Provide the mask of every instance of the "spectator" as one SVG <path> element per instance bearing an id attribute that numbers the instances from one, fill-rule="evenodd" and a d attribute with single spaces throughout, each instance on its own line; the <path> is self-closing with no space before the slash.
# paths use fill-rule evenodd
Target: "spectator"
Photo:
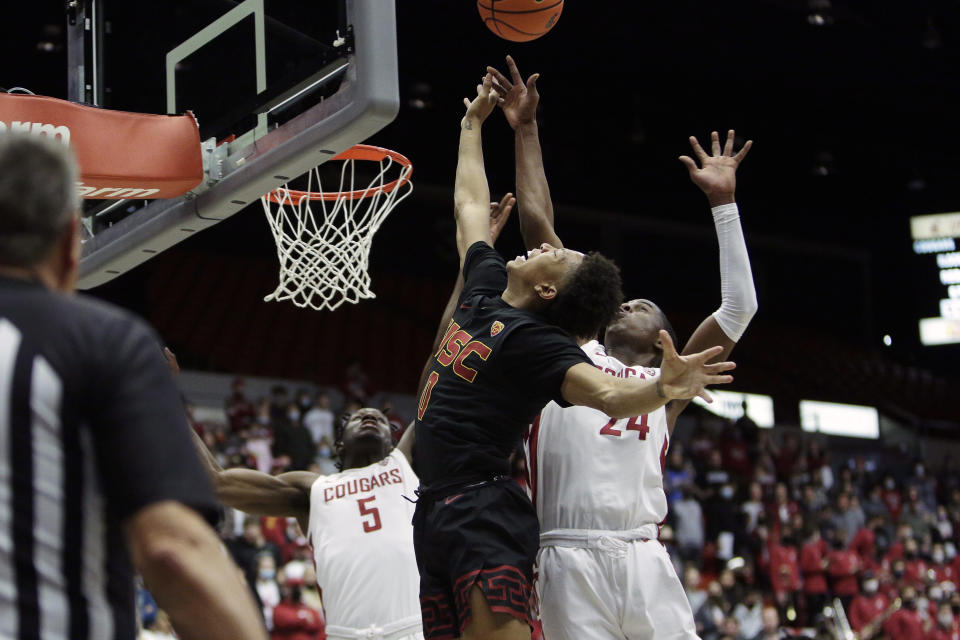
<path id="1" fill-rule="evenodd" d="M 927 640 L 956 640 L 960 633 L 960 625 L 955 619 L 950 605 L 947 601 L 938 605 L 935 621 L 930 632 L 927 636 Z"/>
<path id="2" fill-rule="evenodd" d="M 812 622 L 814 617 L 822 611 L 828 600 L 827 569 L 829 565 L 826 555 L 826 546 L 817 527 L 810 527 L 800 554 L 800 566 L 803 576 L 803 590 L 805 602 L 806 621 L 808 625 Z"/>
<path id="3" fill-rule="evenodd" d="M 684 588 L 693 613 L 696 614 L 707 599 L 707 592 L 701 588 L 701 575 L 699 569 L 692 563 L 687 565 L 684 574 Z"/>
<path id="4" fill-rule="evenodd" d="M 758 482 L 751 482 L 748 491 L 748 500 L 742 504 L 741 510 L 745 516 L 745 520 L 744 529 L 747 534 L 753 533 L 765 511 L 762 488 Z"/>
<path id="5" fill-rule="evenodd" d="M 924 536 L 928 531 L 933 522 L 931 511 L 927 507 L 920 499 L 919 492 L 916 486 L 912 486 L 907 489 L 904 503 L 900 514 L 899 523 L 910 526 L 916 536 Z"/>
<path id="6" fill-rule="evenodd" d="M 786 635 L 780 625 L 780 621 L 779 614 L 776 608 L 771 606 L 767 606 L 763 609 L 762 616 L 762 630 L 753 640 L 781 640 Z"/>
<path id="7" fill-rule="evenodd" d="M 936 514 L 934 527 L 941 541 L 953 541 L 955 528 L 951 521 L 946 507 L 940 504 L 936 509 Z"/>
<path id="8" fill-rule="evenodd" d="M 856 553 L 847 547 L 845 529 L 835 529 L 832 544 L 832 549 L 827 555 L 828 569 L 831 585 L 831 590 L 834 596 L 839 598 L 845 609 L 849 609 L 852 599 L 858 594 L 859 590 L 857 575 L 860 570 L 860 561 Z"/>
<path id="9" fill-rule="evenodd" d="M 771 508 L 772 521 L 774 524 L 774 532 L 780 526 L 789 522 L 792 517 L 800 512 L 798 505 L 789 498 L 787 485 L 781 482 L 775 486 L 774 499 L 774 503 Z"/>
<path id="10" fill-rule="evenodd" d="M 757 424 L 748 414 L 748 402 L 745 400 L 741 403 L 742 415 L 736 420 L 735 425 L 749 448 L 750 457 L 755 458 L 758 447 L 759 439 L 759 428 Z"/>
<path id="11" fill-rule="evenodd" d="M 919 544 L 915 538 L 909 538 L 904 543 L 904 579 L 907 583 L 919 588 L 923 588 L 926 582 L 927 568 L 927 562 L 919 555 Z"/>
<path id="12" fill-rule="evenodd" d="M 762 594 L 757 589 L 751 589 L 747 593 L 744 599 L 734 607 L 733 614 L 739 623 L 740 635 L 744 638 L 753 638 L 759 634 L 763 628 L 763 621 L 762 617 L 763 605 L 763 601 Z"/>
<path id="13" fill-rule="evenodd" d="M 286 457 L 289 461 L 286 471 L 305 470 L 313 463 L 317 451 L 317 447 L 310 432 L 300 421 L 300 411 L 297 403 L 289 403 L 285 419 L 274 422 L 274 438 L 273 453 L 275 457 Z"/>
<path id="14" fill-rule="evenodd" d="M 941 583 L 947 581 L 956 584 L 960 583 L 958 575 L 951 564 L 947 564 L 945 546 L 941 541 L 933 545 L 931 551 L 931 562 L 927 569 L 933 571 L 936 577 L 936 581 Z"/>
<path id="15" fill-rule="evenodd" d="M 908 488 L 916 488 L 920 502 L 925 506 L 927 511 L 932 513 L 936 508 L 936 480 L 930 477 L 927 473 L 926 465 L 921 461 L 917 461 L 915 465 L 913 474 L 907 481 Z"/>
<path id="16" fill-rule="evenodd" d="M 333 445 L 335 441 L 334 428 L 334 415 L 330 408 L 330 398 L 325 392 L 318 392 L 313 405 L 303 418 L 303 424 L 309 431 L 315 443 L 320 451 L 320 455 L 329 458 L 332 454 Z"/>
<path id="17" fill-rule="evenodd" d="M 269 415 L 271 423 L 279 423 L 286 419 L 289 404 L 287 388 L 281 385 L 275 385 L 271 390 L 271 396 L 269 402 Z"/>
<path id="18" fill-rule="evenodd" d="M 879 579 L 870 571 L 865 571 L 862 576 L 860 593 L 854 597 L 848 610 L 848 618 L 852 629 L 861 634 L 860 637 L 865 640 L 875 632 L 879 623 L 890 605 L 890 599 L 879 590 Z"/>
<path id="19" fill-rule="evenodd" d="M 814 522 L 820 512 L 827 503 L 827 499 L 825 494 L 819 486 L 813 483 L 809 483 L 803 487 L 802 494 L 802 505 L 801 505 L 805 520 L 810 522 Z"/>
<path id="20" fill-rule="evenodd" d="M 230 431 L 234 433 L 246 430 L 253 422 L 256 416 L 256 411 L 254 407 L 246 397 L 244 392 L 245 388 L 243 377 L 236 377 L 231 385 L 232 393 L 227 398 L 225 402 L 225 410 Z"/>
<path id="21" fill-rule="evenodd" d="M 343 390 L 345 397 L 349 400 L 355 401 L 361 406 L 367 405 L 371 392 L 369 378 L 363 369 L 359 361 L 353 361 L 346 367 L 343 385 Z"/>
<path id="22" fill-rule="evenodd" d="M 695 490 L 694 484 L 695 474 L 692 464 L 684 458 L 682 446 L 678 443 L 670 447 L 670 451 L 664 476 L 664 487 L 668 503 L 672 506 L 678 500 L 683 500 L 686 491 Z"/>
<path id="23" fill-rule="evenodd" d="M 273 610 L 280 601 L 280 594 L 276 578 L 276 561 L 270 553 L 264 552 L 256 557 L 256 578 L 253 583 L 253 587 L 261 603 L 263 616 L 268 630 L 273 630 Z"/>
<path id="24" fill-rule="evenodd" d="M 306 415 L 313 406 L 313 400 L 308 389 L 302 388 L 297 391 L 296 403 L 302 415 Z"/>
<path id="25" fill-rule="evenodd" d="M 730 604 L 725 600 L 720 582 L 713 581 L 708 585 L 706 602 L 700 607 L 695 617 L 695 622 L 698 635 L 704 640 L 718 640 L 723 621 L 731 609 Z"/>
<path id="26" fill-rule="evenodd" d="M 301 590 L 303 585 L 302 579 L 287 579 L 281 587 L 283 598 L 275 607 L 273 611 L 273 628 L 271 634 L 271 640 L 324 640 L 326 636 L 324 629 L 324 621 L 321 613 L 303 602 Z"/>
<path id="27" fill-rule="evenodd" d="M 748 480 L 753 472 L 749 446 L 737 425 L 732 423 L 725 427 L 721 442 L 722 467 L 741 480 Z"/>
<path id="28" fill-rule="evenodd" d="M 703 513 L 699 502 L 691 495 L 687 493 L 684 498 L 675 502 L 670 511 L 675 523 L 674 533 L 678 551 L 683 561 L 693 561 L 699 563 L 704 545 L 705 539 L 705 534 L 703 522 Z"/>
<path id="29" fill-rule="evenodd" d="M 720 640 L 743 640 L 738 619 L 732 615 L 730 615 L 723 619 L 719 636 Z"/>
<path id="30" fill-rule="evenodd" d="M 891 521 L 891 515 L 887 504 L 883 498 L 883 486 L 875 483 L 870 489 L 866 499 L 862 501 L 861 506 L 864 512 L 865 517 L 869 520 L 878 517 L 882 519 L 884 525 L 889 525 Z"/>
<path id="31" fill-rule="evenodd" d="M 898 610 L 892 613 L 888 620 L 883 624 L 883 629 L 890 640 L 924 640 L 925 636 L 922 619 L 917 608 L 917 592 L 913 586 L 907 585 L 900 592 L 902 607 Z"/>
<path id="32" fill-rule="evenodd" d="M 902 496 L 892 475 L 886 474 L 883 481 L 882 498 L 887 507 L 892 522 L 899 523 L 900 514 L 902 507 Z"/>
<path id="33" fill-rule="evenodd" d="M 243 525 L 243 532 L 241 537 L 230 540 L 226 543 L 227 548 L 244 574 L 249 585 L 253 585 L 257 578 L 257 557 L 266 552 L 274 557 L 275 565 L 279 563 L 281 559 L 279 549 L 274 545 L 266 541 L 261 528 L 260 519 L 255 516 L 247 516 Z"/>
<path id="34" fill-rule="evenodd" d="M 858 507 L 854 508 L 851 504 L 851 494 L 845 492 L 838 494 L 836 502 L 836 511 L 831 520 L 831 527 L 836 530 L 842 530 L 844 533 L 843 539 L 846 541 L 852 541 L 859 530 L 865 526 L 865 520 L 863 512 Z"/>
<path id="35" fill-rule="evenodd" d="M 780 536 L 772 535 L 769 546 L 770 566 L 770 581 L 774 597 L 778 607 L 784 610 L 791 606 L 796 607 L 796 598 L 801 586 L 798 553 L 793 533 L 788 527 L 784 527 Z"/>

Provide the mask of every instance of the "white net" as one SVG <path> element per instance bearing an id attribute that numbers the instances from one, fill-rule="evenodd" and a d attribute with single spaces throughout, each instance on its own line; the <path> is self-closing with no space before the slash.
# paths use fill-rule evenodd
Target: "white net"
<path id="1" fill-rule="evenodd" d="M 379 173 L 364 187 L 356 188 L 356 159 L 343 159 L 338 191 L 323 191 L 319 167 L 310 172 L 306 192 L 291 191 L 286 185 L 260 198 L 276 244 L 279 263 L 279 282 L 275 291 L 264 297 L 265 301 L 289 300 L 298 307 L 332 311 L 345 302 L 355 303 L 376 297 L 370 288 L 369 258 L 373 237 L 391 211 L 412 192 L 412 183 L 408 180 L 413 167 L 386 154 L 379 162 Z"/>

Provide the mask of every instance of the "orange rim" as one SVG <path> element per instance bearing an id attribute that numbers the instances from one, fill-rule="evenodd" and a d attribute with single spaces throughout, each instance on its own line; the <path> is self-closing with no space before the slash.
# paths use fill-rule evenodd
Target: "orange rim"
<path id="1" fill-rule="evenodd" d="M 400 153 L 384 148 L 368 145 L 358 144 L 333 157 L 332 160 L 358 160 L 380 162 L 389 157 L 405 169 L 410 168 L 397 179 L 385 184 L 381 187 L 374 186 L 366 189 L 342 192 L 314 192 L 291 190 L 280 188 L 268 192 L 264 197 L 273 202 L 279 204 L 285 201 L 291 201 L 298 202 L 305 198 L 311 200 L 336 201 L 342 199 L 354 200 L 369 197 L 377 193 L 389 193 L 402 186 L 408 182 L 412 173 L 412 162 Z"/>

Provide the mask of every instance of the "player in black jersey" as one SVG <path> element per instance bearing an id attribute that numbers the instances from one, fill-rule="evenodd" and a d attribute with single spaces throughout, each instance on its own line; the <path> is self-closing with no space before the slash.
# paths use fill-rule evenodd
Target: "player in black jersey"
<path id="1" fill-rule="evenodd" d="M 622 298 L 616 268 L 604 257 L 545 245 L 507 263 L 489 245 L 489 192 L 483 167 L 480 128 L 499 100 L 488 73 L 462 119 L 455 193 L 455 212 L 464 286 L 450 324 L 433 358 L 420 396 L 416 426 L 415 460 L 422 484 L 414 522 L 414 540 L 421 579 L 421 604 L 426 638 L 529 638 L 529 596 L 539 532 L 535 512 L 524 492 L 509 477 L 508 459 L 524 428 L 549 400 L 594 407 L 613 417 L 647 414 L 674 399 L 705 396 L 705 385 L 731 382 L 732 363 L 705 364 L 721 347 L 680 358 L 665 331 L 663 375 L 657 381 L 614 378 L 596 370 L 571 336 L 603 327 L 616 311 Z"/>

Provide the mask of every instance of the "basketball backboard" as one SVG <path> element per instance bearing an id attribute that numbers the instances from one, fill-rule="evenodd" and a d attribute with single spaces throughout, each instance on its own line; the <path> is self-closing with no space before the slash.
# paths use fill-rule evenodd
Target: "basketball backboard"
<path id="1" fill-rule="evenodd" d="M 162 3 L 131 3 L 124 0 L 78 0 L 68 13 L 69 99 L 115 109 L 149 113 L 194 113 L 203 141 L 205 178 L 201 185 L 183 197 L 167 200 L 110 202 L 88 210 L 79 287 L 88 288 L 104 283 L 195 233 L 237 213 L 269 191 L 374 134 L 394 119 L 399 108 L 395 9 L 393 0 L 326 0 L 322 2 L 296 2 L 292 0 L 172 0 Z"/>

